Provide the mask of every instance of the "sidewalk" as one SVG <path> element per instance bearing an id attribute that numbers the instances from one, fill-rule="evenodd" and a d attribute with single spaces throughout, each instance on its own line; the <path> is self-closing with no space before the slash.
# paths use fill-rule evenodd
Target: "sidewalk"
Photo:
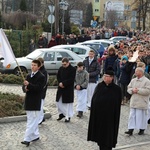
<path id="1" fill-rule="evenodd" d="M 64 120 L 60 121 L 61 122 L 56 121 L 56 120 L 58 116 L 57 110 L 55 104 L 56 89 L 54 89 L 48 88 L 47 94 L 45 102 L 45 107 L 47 107 L 50 112 L 52 116 L 51 118 L 46 120 L 41 126 L 40 124 L 40 140 L 36 142 L 31 143 L 29 147 L 30 148 L 27 148 L 23 145 L 20 143 L 23 139 L 24 134 L 26 126 L 26 121 L 10 123 L 1 123 L 0 126 L 0 150 L 98 150 L 98 147 L 96 143 L 91 142 L 87 142 L 87 132 L 89 117 L 89 111 L 87 111 L 82 119 L 77 118 L 75 114 L 70 123 L 65 123 Z M 140 135 L 142 136 L 137 135 L 138 131 L 135 130 L 133 136 L 128 136 L 123 133 L 127 130 L 128 117 L 129 115 L 129 109 L 128 105 L 124 105 L 126 106 L 122 106 L 121 112 L 121 116 L 119 132 L 117 148 L 116 146 L 115 150 L 123 149 L 126 150 L 150 150 L 150 126 L 147 127 L 149 128 L 145 131 L 145 135 Z M 5 92 L 9 92 L 17 94 L 24 95 L 22 91 L 21 86 L 15 85 L 10 85 L 0 84 L 0 91 Z M 74 110 L 75 111 L 76 102 L 76 98 L 75 97 Z"/>

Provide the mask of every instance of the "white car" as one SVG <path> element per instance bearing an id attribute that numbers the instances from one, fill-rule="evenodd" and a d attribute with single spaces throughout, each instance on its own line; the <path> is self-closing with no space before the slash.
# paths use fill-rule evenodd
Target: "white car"
<path id="1" fill-rule="evenodd" d="M 109 40 L 114 42 L 114 44 L 115 44 L 121 40 L 126 40 L 131 39 L 129 37 L 125 36 L 116 36 L 109 39 Z"/>
<path id="2" fill-rule="evenodd" d="M 55 49 L 56 47 L 57 49 L 60 48 L 66 49 L 71 51 L 75 53 L 83 59 L 85 59 L 85 57 L 87 57 L 89 52 L 91 49 L 95 51 L 96 55 L 96 56 L 100 56 L 99 55 L 98 51 L 94 49 L 91 47 L 80 45 L 59 45 L 51 47 Z"/>
<path id="3" fill-rule="evenodd" d="M 17 61 L 22 71 L 23 72 L 27 72 L 25 73 L 31 72 L 31 64 L 32 60 L 36 59 L 40 57 L 44 59 L 44 65 L 46 69 L 50 75 L 54 75 L 57 74 L 58 70 L 62 63 L 61 60 L 65 57 L 69 58 L 69 60 L 72 65 L 72 66 L 76 67 L 78 62 L 82 62 L 83 61 L 82 58 L 78 56 L 78 55 L 71 51 L 70 50 L 62 49 L 58 48 L 60 49 L 53 48 L 49 49 L 50 48 L 44 48 L 46 49 L 40 48 L 42 49 L 37 49 L 35 50 L 31 53 L 24 57 L 18 58 L 16 58 Z M 20 72 L 17 65 L 15 61 L 12 62 L 5 67 L 3 65 L 3 60 L 1 60 L 0 65 L 0 72 L 3 73 L 11 74 L 20 75 Z"/>
<path id="4" fill-rule="evenodd" d="M 80 43 L 77 44 L 80 45 L 84 45 L 90 43 L 95 43 L 102 44 L 105 49 L 110 45 L 114 44 L 112 43 L 114 42 L 106 39 L 98 39 L 96 40 L 90 40 Z"/>

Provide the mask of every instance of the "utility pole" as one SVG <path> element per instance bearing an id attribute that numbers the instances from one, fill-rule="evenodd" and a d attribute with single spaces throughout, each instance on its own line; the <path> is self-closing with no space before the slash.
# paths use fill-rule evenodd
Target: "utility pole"
<path id="1" fill-rule="evenodd" d="M 4 1 L 2 0 L 1 3 L 1 13 L 2 11 L 1 15 L 4 11 Z"/>
<path id="2" fill-rule="evenodd" d="M 33 14 L 35 14 L 35 0 L 33 0 Z"/>
<path id="3" fill-rule="evenodd" d="M 55 36 L 59 31 L 59 0 L 55 0 L 54 3 L 55 1 L 54 6 L 55 4 L 55 19 L 56 17 L 55 22 Z"/>
<path id="4" fill-rule="evenodd" d="M 12 12 L 16 11 L 14 10 L 15 8 L 14 9 L 15 5 L 14 2 L 15 4 L 14 0 L 13 0 L 12 5 Z"/>

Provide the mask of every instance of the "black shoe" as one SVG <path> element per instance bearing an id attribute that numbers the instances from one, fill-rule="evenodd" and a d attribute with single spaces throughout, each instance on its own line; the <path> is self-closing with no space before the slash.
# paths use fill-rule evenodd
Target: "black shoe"
<path id="1" fill-rule="evenodd" d="M 43 120 L 38 124 L 41 125 L 44 121 L 45 123 L 45 118 L 43 118 Z"/>
<path id="2" fill-rule="evenodd" d="M 39 137 L 33 140 L 31 141 L 34 142 L 40 139 Z"/>
<path id="3" fill-rule="evenodd" d="M 147 123 L 150 124 L 150 118 Z"/>
<path id="4" fill-rule="evenodd" d="M 20 143 L 26 145 L 26 147 L 28 147 L 30 143 L 31 142 L 23 141 Z"/>
<path id="5" fill-rule="evenodd" d="M 91 107 L 88 107 L 88 110 L 91 110 Z"/>
<path id="6" fill-rule="evenodd" d="M 144 134 L 144 130 L 140 129 L 139 133 L 137 134 L 139 135 L 143 135 Z"/>
<path id="7" fill-rule="evenodd" d="M 77 117 L 81 118 L 83 116 L 83 112 L 81 111 L 79 111 Z"/>
<path id="8" fill-rule="evenodd" d="M 62 114 L 60 114 L 58 119 L 56 120 L 58 121 L 64 118 L 65 116 Z"/>
<path id="9" fill-rule="evenodd" d="M 70 122 L 70 117 L 69 119 L 65 119 L 65 122 Z"/>
<path id="10" fill-rule="evenodd" d="M 130 136 L 133 134 L 133 129 L 129 129 L 129 130 L 124 133 L 127 134 Z"/>

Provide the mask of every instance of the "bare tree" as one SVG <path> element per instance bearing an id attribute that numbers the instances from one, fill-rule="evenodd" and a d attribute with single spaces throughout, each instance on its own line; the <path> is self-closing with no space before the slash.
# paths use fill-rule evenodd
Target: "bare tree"
<path id="1" fill-rule="evenodd" d="M 119 20 L 118 15 L 116 10 L 108 10 L 110 11 L 106 11 L 106 19 L 105 23 L 107 28 L 115 28 L 115 24 L 119 22 Z"/>
<path id="2" fill-rule="evenodd" d="M 144 31 L 146 27 L 146 18 L 148 14 L 150 11 L 150 1 L 148 0 L 139 0 L 137 1 L 139 4 L 139 6 L 137 10 L 138 14 L 138 29 L 142 28 L 141 27 L 141 19 L 142 21 L 142 27 Z"/>
<path id="3" fill-rule="evenodd" d="M 14 11 L 16 12 L 9 14 L 5 14 L 4 13 L 3 18 L 5 22 L 6 23 L 17 29 L 23 29 L 23 27 L 26 27 L 26 29 L 29 22 L 34 23 L 35 23 L 35 22 L 37 19 L 38 18 L 34 15 L 24 12 L 23 12 L 19 10 L 18 11 Z"/>
<path id="4" fill-rule="evenodd" d="M 82 1 L 84 0 L 67 0 L 67 1 L 69 4 L 69 10 L 75 9 L 79 10 L 83 10 L 83 12 L 87 3 L 87 0 Z"/>

